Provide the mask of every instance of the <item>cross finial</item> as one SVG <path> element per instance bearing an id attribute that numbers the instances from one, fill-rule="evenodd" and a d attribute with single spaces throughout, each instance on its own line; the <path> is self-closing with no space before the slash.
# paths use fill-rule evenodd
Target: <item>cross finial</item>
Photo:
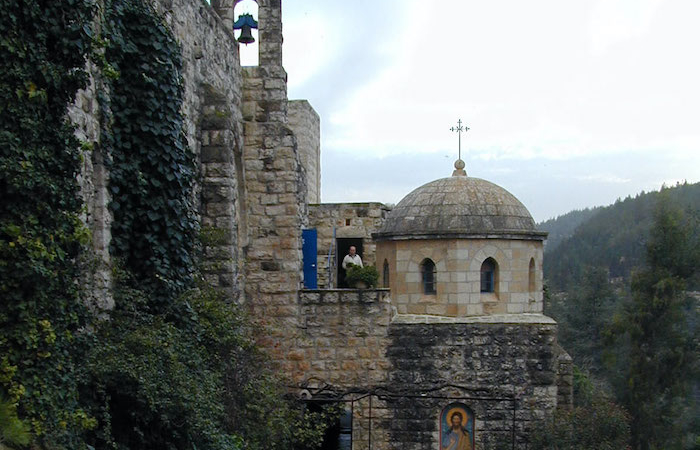
<path id="1" fill-rule="evenodd" d="M 461 134 L 464 130 L 465 134 L 470 128 L 469 127 L 465 125 L 463 127 L 462 122 L 460 118 L 458 121 L 457 127 L 451 127 L 449 131 L 458 132 L 458 159 L 462 160 L 461 159 Z"/>
<path id="2" fill-rule="evenodd" d="M 469 127 L 465 125 L 463 127 L 461 119 L 459 119 L 456 127 L 451 127 L 450 130 L 458 133 L 458 159 L 455 163 L 455 169 L 453 172 L 453 176 L 468 176 L 464 169 L 465 165 L 463 160 L 461 158 L 461 134 L 464 130 L 465 134 L 469 129 Z"/>

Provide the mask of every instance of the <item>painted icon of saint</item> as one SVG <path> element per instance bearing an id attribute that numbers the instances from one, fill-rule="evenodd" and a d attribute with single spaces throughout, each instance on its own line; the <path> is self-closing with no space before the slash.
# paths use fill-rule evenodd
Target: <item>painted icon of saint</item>
<path id="1" fill-rule="evenodd" d="M 442 424 L 441 450 L 473 450 L 473 415 L 469 414 L 467 408 L 461 405 L 451 405 L 443 411 Z"/>

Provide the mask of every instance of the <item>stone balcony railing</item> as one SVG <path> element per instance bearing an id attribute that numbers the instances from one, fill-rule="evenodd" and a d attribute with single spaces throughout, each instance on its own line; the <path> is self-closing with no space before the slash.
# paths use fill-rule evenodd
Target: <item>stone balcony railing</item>
<path id="1" fill-rule="evenodd" d="M 376 288 L 372 289 L 304 289 L 299 292 L 301 305 L 318 304 L 373 303 L 390 302 L 390 289 L 386 288 Z"/>

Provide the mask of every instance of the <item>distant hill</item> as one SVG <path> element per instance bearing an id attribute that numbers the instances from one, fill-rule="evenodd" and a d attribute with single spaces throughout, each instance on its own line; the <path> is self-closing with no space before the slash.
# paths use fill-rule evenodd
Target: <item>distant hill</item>
<path id="1" fill-rule="evenodd" d="M 658 190 L 619 200 L 614 205 L 572 212 L 540 224 L 539 228 L 551 233 L 544 257 L 544 276 L 553 292 L 573 288 L 577 285 L 584 270 L 588 266 L 605 267 L 608 271 L 611 279 L 623 280 L 628 278 L 634 268 L 640 266 L 644 258 L 645 244 L 653 219 L 653 212 L 660 195 Z M 700 183 L 690 184 L 686 183 L 663 189 L 668 195 L 669 201 L 676 203 L 683 209 L 695 228 L 700 233 Z"/>
<path id="2" fill-rule="evenodd" d="M 562 241 L 572 236 L 577 227 L 582 223 L 588 220 L 604 207 L 596 207 L 592 209 L 587 208 L 582 210 L 575 210 L 540 223 L 537 226 L 540 230 L 548 232 L 549 234 L 545 243 L 545 252 L 553 251 Z"/>

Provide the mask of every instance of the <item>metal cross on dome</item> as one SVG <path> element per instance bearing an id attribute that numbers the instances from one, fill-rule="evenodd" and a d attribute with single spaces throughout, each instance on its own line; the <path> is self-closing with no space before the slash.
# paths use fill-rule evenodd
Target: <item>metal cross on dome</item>
<path id="1" fill-rule="evenodd" d="M 463 130 L 466 133 L 470 128 L 466 125 L 462 126 L 462 122 L 459 118 L 457 127 L 451 127 L 449 131 L 458 132 L 458 159 L 461 160 L 461 134 Z"/>

